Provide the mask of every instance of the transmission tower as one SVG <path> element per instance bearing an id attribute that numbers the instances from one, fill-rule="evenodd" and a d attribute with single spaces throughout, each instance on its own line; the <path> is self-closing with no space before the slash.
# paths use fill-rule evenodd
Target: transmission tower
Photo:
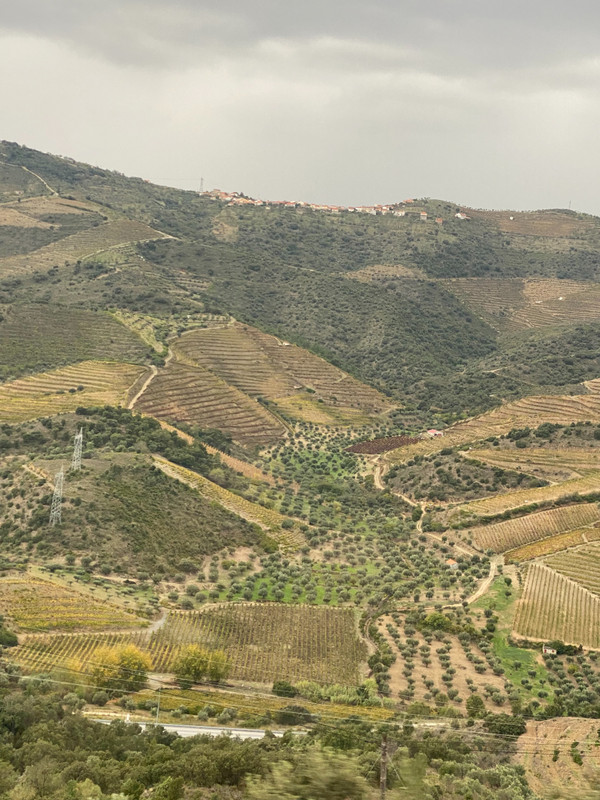
<path id="1" fill-rule="evenodd" d="M 52 501 L 50 517 L 50 524 L 53 528 L 58 523 L 60 524 L 62 520 L 61 513 L 62 496 L 64 479 L 64 470 L 62 466 L 60 470 L 55 477 L 55 486 Z"/>
<path id="2" fill-rule="evenodd" d="M 82 448 L 83 436 L 83 428 L 80 428 L 74 439 L 74 450 L 71 465 L 71 471 L 77 471 L 81 469 Z"/>

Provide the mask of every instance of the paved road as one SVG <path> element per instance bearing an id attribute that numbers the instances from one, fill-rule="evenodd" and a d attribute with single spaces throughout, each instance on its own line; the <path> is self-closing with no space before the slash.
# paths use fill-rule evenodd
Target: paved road
<path id="1" fill-rule="evenodd" d="M 184 738 L 199 735 L 207 735 L 214 736 L 227 735 L 241 739 L 262 739 L 265 735 L 267 730 L 261 729 L 256 729 L 225 727 L 221 727 L 172 724 L 165 724 L 161 723 L 161 727 L 170 732 L 173 732 Z M 92 718 L 92 721 L 104 724 L 110 724 L 112 720 L 106 719 Z M 148 723 L 140 722 L 133 720 L 131 722 L 139 725 L 144 730 Z M 275 737 L 282 737 L 284 732 L 280 730 L 272 731 Z M 121 716 L 114 719 L 123 719 Z"/>

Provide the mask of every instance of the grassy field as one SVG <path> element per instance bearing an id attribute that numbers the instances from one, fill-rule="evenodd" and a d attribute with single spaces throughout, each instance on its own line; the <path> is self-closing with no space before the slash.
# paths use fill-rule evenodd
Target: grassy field
<path id="1" fill-rule="evenodd" d="M 276 541 L 283 547 L 295 549 L 304 543 L 304 539 L 296 522 L 292 528 L 286 529 L 281 526 L 287 518 L 278 512 L 247 500 L 220 486 L 197 473 L 156 456 L 155 462 L 159 468 L 169 475 L 196 489 L 200 494 L 244 518 L 259 525 Z"/>
<path id="2" fill-rule="evenodd" d="M 544 560 L 547 565 L 558 572 L 576 582 L 595 594 L 600 596 L 600 543 L 592 542 L 567 552 L 562 552 Z M 596 530 L 597 538 L 600 538 L 600 530 Z"/>
<path id="3" fill-rule="evenodd" d="M 515 615 L 521 601 L 515 587 L 507 597 L 505 579 L 499 576 L 492 584 L 487 593 L 473 604 L 473 610 L 491 609 L 498 618 L 497 626 L 492 639 L 493 653 L 501 663 L 504 670 L 504 678 L 512 683 L 521 696 L 526 701 L 538 698 L 540 690 L 552 694 L 548 686 L 548 673 L 544 666 L 538 662 L 538 654 L 534 651 L 521 648 L 510 644 L 509 639 L 513 631 Z M 525 678 L 528 685 L 522 684 Z"/>
<path id="4" fill-rule="evenodd" d="M 2 356 L 0 367 L 0 380 L 14 378 L 28 372 L 37 372 L 85 360 L 104 360 L 143 363 L 149 352 L 148 348 L 140 338 L 118 322 L 109 313 L 40 304 L 14 305 L 2 310 L 0 325 L 0 349 Z"/>
<path id="5" fill-rule="evenodd" d="M 0 385 L 0 421 L 17 422 L 55 414 L 74 411 L 78 406 L 89 405 L 122 404 L 126 402 L 128 391 L 145 372 L 148 368 L 130 364 L 113 362 L 85 361 L 78 364 L 49 372 L 33 375 Z"/>
<path id="6" fill-rule="evenodd" d="M 245 694 L 238 691 L 212 689 L 208 690 L 174 690 L 162 689 L 161 694 L 161 710 L 168 711 L 179 710 L 183 706 L 193 715 L 206 706 L 210 706 L 220 711 L 226 708 L 237 708 L 241 717 L 260 717 L 267 713 L 273 714 L 278 710 L 290 704 L 290 700 L 267 695 Z M 312 714 L 329 723 L 351 716 L 375 723 L 387 720 L 394 716 L 394 710 L 380 706 L 350 706 L 338 703 L 326 702 L 312 702 L 302 697 L 298 702 Z M 156 692 L 145 690 L 136 695 L 141 699 L 155 700 Z M 170 720 L 161 718 L 162 723 Z"/>
<path id="7" fill-rule="evenodd" d="M 529 566 L 522 596 L 518 604 L 514 625 L 515 633 L 526 638 L 548 640 L 558 639 L 566 643 L 595 648 L 600 647 L 600 598 L 572 580 L 542 564 L 534 563 Z"/>
<path id="8" fill-rule="evenodd" d="M 198 643 L 211 649 L 220 649 L 226 652 L 231 664 L 230 677 L 239 680 L 269 684 L 275 679 L 304 680 L 355 685 L 361 680 L 360 667 L 366 656 L 366 645 L 358 637 L 354 611 L 303 606 L 289 606 L 266 604 L 237 604 L 212 607 L 196 612 L 171 613 L 166 625 L 153 634 L 147 632 L 39 637 L 27 639 L 12 654 L 14 660 L 33 672 L 60 668 L 86 672 L 94 663 L 94 653 L 98 648 L 132 641 L 150 654 L 155 672 L 168 672 L 182 645 L 189 643 Z"/>
<path id="9" fill-rule="evenodd" d="M 576 529 L 600 521 L 600 511 L 596 503 L 567 506 L 540 512 L 497 523 L 472 529 L 473 540 L 480 549 L 491 549 L 498 553 L 535 542 L 557 534 Z"/>
<path id="10" fill-rule="evenodd" d="M 93 599 L 90 595 L 72 591 L 58 584 L 25 575 L 0 577 L 0 612 L 17 631 L 28 632 L 138 628 L 147 623 L 117 607 Z"/>
<path id="11" fill-rule="evenodd" d="M 249 447 L 263 446 L 281 438 L 285 432 L 284 424 L 255 400 L 205 369 L 180 363 L 171 363 L 161 370 L 135 404 L 136 410 L 167 421 L 193 423 L 205 428 L 218 428 L 231 435 L 236 442 Z"/>

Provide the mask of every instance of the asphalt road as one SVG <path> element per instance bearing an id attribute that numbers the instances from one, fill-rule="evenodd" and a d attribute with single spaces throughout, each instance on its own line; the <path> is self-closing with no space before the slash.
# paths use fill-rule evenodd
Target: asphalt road
<path id="1" fill-rule="evenodd" d="M 220 727 L 195 725 L 161 724 L 161 727 L 168 731 L 175 733 L 182 737 L 192 737 L 198 735 L 207 735 L 214 736 L 227 735 L 241 739 L 262 739 L 265 735 L 267 730 L 261 729 L 235 728 L 222 726 Z M 109 724 L 113 720 L 96 718 L 92 720 L 102 724 Z M 144 730 L 148 723 L 131 720 L 131 722 L 139 725 Z M 283 731 L 278 730 L 271 732 L 277 737 L 283 736 Z M 128 721 L 125 717 L 124 721 Z"/>

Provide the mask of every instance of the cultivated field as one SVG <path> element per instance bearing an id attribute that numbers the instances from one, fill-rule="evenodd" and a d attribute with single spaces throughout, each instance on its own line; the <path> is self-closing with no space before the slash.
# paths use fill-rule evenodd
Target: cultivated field
<path id="1" fill-rule="evenodd" d="M 214 373 L 242 391 L 252 396 L 263 396 L 276 402 L 300 394 L 304 389 L 314 393 L 314 399 L 320 399 L 328 406 L 356 409 L 369 413 L 379 413 L 390 407 L 389 401 L 378 392 L 353 378 L 346 373 L 306 350 L 282 341 L 275 337 L 248 326 L 237 323 L 227 327 L 192 331 L 183 335 L 173 345 L 173 350 L 190 362 L 196 363 Z"/>
<path id="2" fill-rule="evenodd" d="M 600 470 L 590 471 L 582 477 L 573 479 L 552 485 L 536 488 L 513 491 L 468 503 L 457 508 L 453 513 L 452 517 L 473 516 L 491 516 L 536 503 L 553 502 L 574 495 L 586 496 L 600 491 Z"/>
<path id="3" fill-rule="evenodd" d="M 553 569 L 585 587 L 596 595 L 600 595 L 600 543 L 596 541 L 569 551 L 562 552 L 545 559 L 545 563 Z M 596 531 L 599 536 L 594 538 L 600 538 L 600 531 Z"/>
<path id="4" fill-rule="evenodd" d="M 405 436 L 393 436 L 391 437 L 385 437 L 356 443 L 347 448 L 348 452 L 359 454 L 373 455 L 391 451 L 400 447 L 416 443 L 420 441 L 418 438 Z"/>
<path id="5" fill-rule="evenodd" d="M 23 575 L 14 577 L 0 577 L 0 612 L 17 631 L 29 632 L 81 630 L 94 630 L 119 629 L 139 627 L 145 623 L 138 618 L 118 608 L 95 600 L 89 596 L 68 589 L 60 585 Z"/>
<path id="6" fill-rule="evenodd" d="M 445 288 L 457 296 L 476 313 L 490 316 L 501 329 L 518 329 L 591 322 L 600 319 L 600 284 L 558 279 L 530 280 L 519 278 L 470 278 L 445 279 L 441 281 Z"/>
<path id="7" fill-rule="evenodd" d="M 360 681 L 360 666 L 366 657 L 366 646 L 357 633 L 354 611 L 319 607 L 266 604 L 236 604 L 212 607 L 196 612 L 172 612 L 166 624 L 153 634 L 141 631 L 129 634 L 54 636 L 29 638 L 10 654 L 16 661 L 31 671 L 46 671 L 57 667 L 87 673 L 94 664 L 94 654 L 99 648 L 132 642 L 150 654 L 154 671 L 162 673 L 169 671 L 182 645 L 195 642 L 210 649 L 225 650 L 231 664 L 230 678 L 267 684 L 277 679 L 306 680 L 355 685 Z"/>
<path id="8" fill-rule="evenodd" d="M 12 305 L 2 309 L 2 320 L 0 324 L 0 378 L 11 379 L 27 372 L 37 372 L 79 361 L 94 360 L 122 361 L 136 363 L 143 363 L 148 353 L 148 348 L 141 339 L 107 313 L 42 304 Z"/>
<path id="9" fill-rule="evenodd" d="M 600 598 L 580 585 L 552 569 L 540 563 L 533 563 L 529 566 L 522 596 L 518 603 L 514 624 L 514 632 L 518 635 L 531 639 L 550 640 L 558 639 L 566 643 L 595 648 L 600 647 Z"/>
<path id="10" fill-rule="evenodd" d="M 585 798 L 592 798 L 593 778 L 598 769 L 597 756 L 598 720 L 560 717 L 548 720 L 528 720 L 526 733 L 517 740 L 516 749 L 516 760 L 525 768 L 528 784 L 537 797 L 549 800 L 567 796 Z M 575 750 L 582 755 L 583 765 L 576 764 L 573 758 L 573 742 L 579 743 Z"/>
<path id="11" fill-rule="evenodd" d="M 600 527 L 587 527 L 580 529 L 572 530 L 549 537 L 508 551 L 504 554 L 506 563 L 513 563 L 530 560 L 555 553 L 576 546 L 600 539 Z"/>
<path id="12" fill-rule="evenodd" d="M 445 430 L 443 436 L 423 439 L 416 443 L 401 447 L 391 452 L 385 459 L 390 463 L 403 463 L 417 455 L 429 455 L 447 447 L 454 447 L 505 434 L 514 428 L 536 427 L 545 422 L 555 423 L 564 425 L 580 421 L 600 422 L 600 392 L 585 395 L 565 396 L 544 395 L 527 397 L 515 402 L 507 404 L 470 420 L 458 423 Z"/>
<path id="13" fill-rule="evenodd" d="M 466 209 L 466 213 L 474 219 L 483 219 L 496 225 L 502 232 L 530 236 L 537 236 L 555 238 L 568 237 L 585 232 L 591 225 L 585 221 L 578 219 L 575 214 L 549 210 L 520 212 L 514 211 L 478 210 Z"/>
<path id="14" fill-rule="evenodd" d="M 462 642 L 453 634 L 444 634 L 443 639 L 424 637 L 423 633 L 416 631 L 406 635 L 391 616 L 382 616 L 377 622 L 380 633 L 384 636 L 397 659 L 390 667 L 390 686 L 394 699 L 399 698 L 408 702 L 431 700 L 434 691 L 449 696 L 448 705 L 464 712 L 466 698 L 470 696 L 469 682 L 476 686 L 489 709 L 497 708 L 490 699 L 491 692 L 503 693 L 504 679 L 494 673 L 489 661 L 489 655 L 480 650 L 476 644 L 469 641 Z"/>
<path id="15" fill-rule="evenodd" d="M 479 460 L 491 465 L 513 470 L 519 468 L 525 471 L 536 470 L 553 474 L 560 472 L 580 472 L 592 469 L 600 469 L 600 448 L 590 447 L 586 448 L 564 447 L 559 449 L 527 447 L 523 449 L 509 449 L 493 448 L 476 451 L 473 455 Z"/>
<path id="16" fill-rule="evenodd" d="M 117 219 L 79 232 L 24 255 L 9 257 L 0 259 L 0 271 L 4 276 L 25 274 L 35 271 L 47 270 L 57 265 L 63 265 L 66 261 L 74 262 L 112 248 L 135 242 L 164 238 L 164 235 L 140 222 L 126 219 Z"/>
<path id="17" fill-rule="evenodd" d="M 157 456 L 154 460 L 156 465 L 168 475 L 189 485 L 208 499 L 215 502 L 249 521 L 259 525 L 284 548 L 296 549 L 304 543 L 304 538 L 296 524 L 291 529 L 281 528 L 287 518 L 275 510 L 261 506 L 235 494 L 193 471 L 172 463 L 165 459 Z"/>
<path id="18" fill-rule="evenodd" d="M 11 422 L 23 421 L 60 413 L 72 412 L 79 406 L 116 405 L 125 403 L 129 389 L 147 371 L 146 367 L 116 362 L 87 361 L 49 372 L 37 374 L 0 385 L 0 420 Z"/>
<path id="19" fill-rule="evenodd" d="M 535 542 L 565 531 L 571 531 L 600 521 L 600 511 L 596 503 L 567 506 L 531 514 L 497 523 L 479 527 L 472 530 L 473 541 L 481 549 L 491 549 L 498 553 Z"/>
<path id="20" fill-rule="evenodd" d="M 423 279 L 427 278 L 426 273 L 417 268 L 408 267 L 401 265 L 384 265 L 372 265 L 359 270 L 346 271 L 339 274 L 343 277 L 365 283 L 371 283 L 379 281 L 388 281 L 392 279 L 402 278 Z"/>
<path id="21" fill-rule="evenodd" d="M 236 442 L 248 447 L 260 447 L 280 439 L 285 434 L 285 427 L 277 418 L 255 400 L 205 369 L 180 363 L 171 363 L 161 370 L 135 404 L 135 409 L 159 419 L 197 424 L 204 428 L 217 428 L 231 435 Z"/>

